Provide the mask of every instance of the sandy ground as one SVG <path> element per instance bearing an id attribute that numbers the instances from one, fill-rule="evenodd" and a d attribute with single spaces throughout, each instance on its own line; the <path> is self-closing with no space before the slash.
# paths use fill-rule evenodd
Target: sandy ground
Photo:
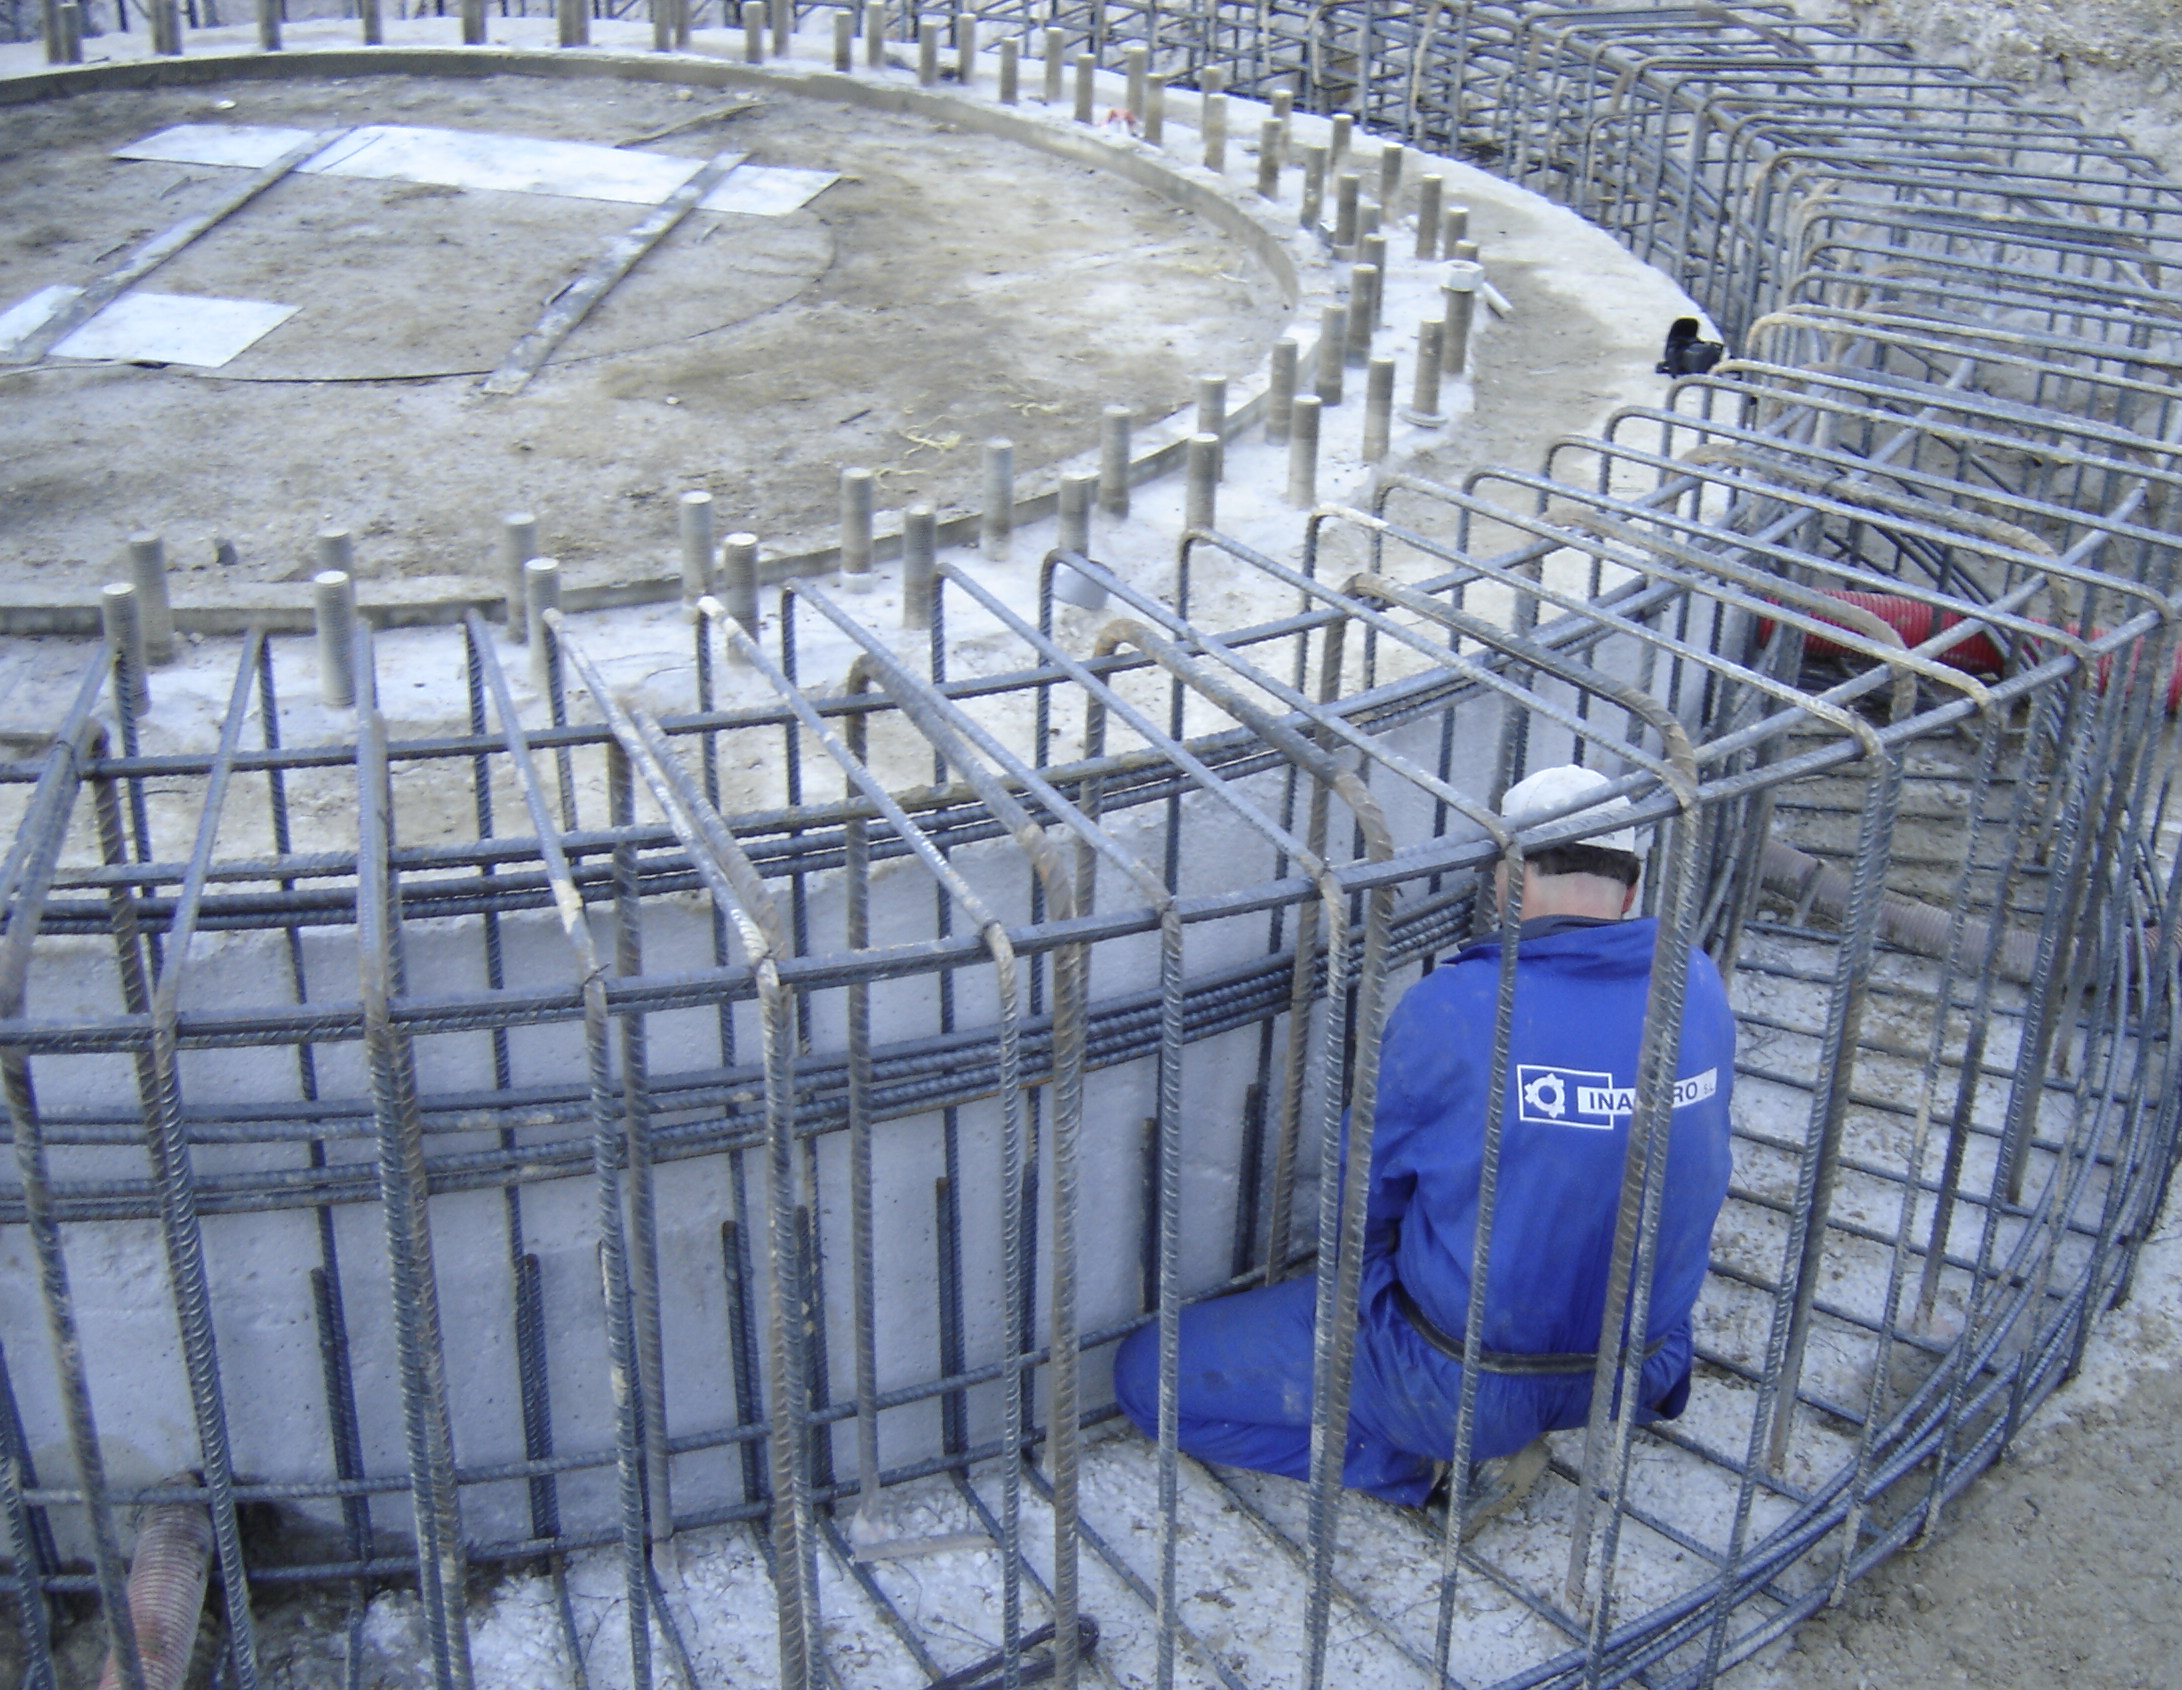
<path id="1" fill-rule="evenodd" d="M 2167 1690 L 2182 1683 L 2182 1377 L 2173 1364 L 2182 1346 L 2182 1207 L 2171 1200 L 2143 1256 L 2135 1295 L 2094 1334 L 2079 1377 L 2054 1397 L 1998 1465 L 1971 1487 L 1927 1545 L 1900 1555 L 1853 1588 L 1841 1607 L 1804 1624 L 1781 1651 L 1751 1663 L 1727 1680 L 1739 1690 L 1889 1690 L 1893 1687 L 1975 1686 L 1982 1690 Z"/>
<path id="2" fill-rule="evenodd" d="M 2037 103 L 2074 112 L 2093 130 L 2122 135 L 2174 176 L 2182 176 L 2182 101 L 2177 98 L 2178 78 L 2182 78 L 2182 4 L 2175 0 L 1792 0 L 1795 9 L 1811 17 L 1850 23 L 1868 35 L 1910 41 L 1926 57 L 1958 63 L 1985 76 L 2017 84 Z"/>

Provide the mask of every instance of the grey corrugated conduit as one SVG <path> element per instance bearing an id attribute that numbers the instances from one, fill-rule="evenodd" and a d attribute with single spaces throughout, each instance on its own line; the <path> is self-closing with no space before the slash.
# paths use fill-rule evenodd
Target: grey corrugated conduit
<path id="1" fill-rule="evenodd" d="M 203 1611 L 213 1544 L 212 1522 L 204 1504 L 171 1502 L 148 1505 L 142 1512 L 128 1579 L 129 1612 L 133 1625 L 144 1690 L 179 1690 L 188 1676 Z M 123 1671 L 118 1649 L 109 1647 L 99 1681 L 99 1690 L 121 1690 Z M 198 1484 L 194 1474 L 168 1481 L 168 1488 Z"/>

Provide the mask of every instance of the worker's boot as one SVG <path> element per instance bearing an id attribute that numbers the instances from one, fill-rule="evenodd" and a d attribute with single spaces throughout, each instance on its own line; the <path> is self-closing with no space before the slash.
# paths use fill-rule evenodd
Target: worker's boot
<path id="1" fill-rule="evenodd" d="M 1549 1463 L 1549 1452 L 1542 1436 L 1508 1457 L 1470 1463 L 1463 1526 L 1464 1540 L 1474 1536 L 1485 1523 L 1508 1512 L 1527 1496 Z M 1450 1511 L 1451 1469 L 1444 1471 L 1422 1506 L 1444 1527 Z"/>

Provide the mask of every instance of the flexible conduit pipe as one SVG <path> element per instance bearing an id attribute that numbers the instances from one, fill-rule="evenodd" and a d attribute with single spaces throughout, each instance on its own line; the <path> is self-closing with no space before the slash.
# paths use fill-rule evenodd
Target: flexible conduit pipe
<path id="1" fill-rule="evenodd" d="M 142 1514 L 128 1580 L 128 1601 L 142 1667 L 144 1690 L 181 1690 L 193 1656 L 205 1598 L 213 1540 L 210 1516 L 201 1504 L 171 1503 L 150 1505 Z M 109 1648 L 99 1682 L 99 1690 L 119 1690 L 122 1675 L 116 1653 Z"/>
<path id="2" fill-rule="evenodd" d="M 1765 884 L 1839 920 L 1848 906 L 1850 883 L 1848 875 L 1818 858 L 1775 839 L 1765 846 L 1761 871 Z M 1881 936 L 1904 949 L 1935 957 L 1944 956 L 1953 912 L 1936 906 L 1890 895 L 1883 898 L 1879 918 Z M 2032 978 L 2038 940 L 2037 932 L 2017 928 L 2006 933 L 1990 965 L 2003 978 L 2024 983 Z M 1964 958 L 1974 962 L 1982 960 L 1993 935 L 1991 922 L 1971 915 L 1962 921 L 1961 945 Z"/>
<path id="3" fill-rule="evenodd" d="M 1902 596 L 1850 590 L 1829 590 L 1825 596 L 1874 615 L 1898 632 L 1906 646 L 1914 647 L 1973 618 Z M 1987 634 L 1977 632 L 1937 655 L 1941 661 L 1969 673 L 1994 676 L 2005 668 L 2005 658 L 1998 644 Z M 2169 715 L 2182 706 L 2182 653 L 2178 653 L 2169 677 L 2165 703 Z M 1819 635 L 1805 633 L 1805 651 L 1812 656 L 1841 656 L 1845 649 Z M 2102 691 L 2109 682 L 2112 659 L 2100 660 L 2094 682 Z M 2095 627 L 2086 638 L 2096 641 L 2107 631 Z M 2041 624 L 2074 636 L 2076 628 Z M 1761 625 L 1761 637 L 1770 632 L 1770 625 Z"/>

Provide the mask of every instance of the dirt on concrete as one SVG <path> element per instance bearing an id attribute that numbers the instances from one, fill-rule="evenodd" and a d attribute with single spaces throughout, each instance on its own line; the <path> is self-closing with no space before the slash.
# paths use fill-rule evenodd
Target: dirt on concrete
<path id="1" fill-rule="evenodd" d="M 383 122 L 615 144 L 698 159 L 733 150 L 757 163 L 839 171 L 841 180 L 786 217 L 696 212 L 614 290 L 524 393 L 495 399 L 475 390 L 546 306 L 642 208 L 576 199 L 314 175 L 287 178 L 152 275 L 147 290 L 301 305 L 292 319 L 219 371 L 63 361 L 0 375 L 0 593 L 23 602 L 77 601 L 96 591 L 131 531 L 161 531 L 199 603 L 306 577 L 318 528 L 352 529 L 363 570 L 407 591 L 497 588 L 496 529 L 502 512 L 528 507 L 573 586 L 673 573 L 677 494 L 711 490 L 723 531 L 749 528 L 772 546 L 817 540 L 836 520 L 840 467 L 873 467 L 882 511 L 919 501 L 963 507 L 977 499 L 981 442 L 1012 438 L 1019 475 L 1091 448 L 1101 407 L 1124 402 L 1149 419 L 1187 404 L 1197 373 L 1254 371 L 1288 310 L 1273 276 L 1210 223 L 1112 175 L 922 118 L 848 109 L 773 89 L 754 96 L 626 82 L 462 81 L 396 76 L 90 94 L 0 111 L 0 306 L 54 284 L 83 284 L 240 182 L 239 170 L 112 159 L 112 149 L 185 121 L 329 129 Z"/>
<path id="2" fill-rule="evenodd" d="M 2120 1402 L 2091 1410 L 2004 1460 L 1963 1497 L 1932 1544 L 1899 1556 L 1853 1589 L 1842 1606 L 1801 1626 L 1768 1680 L 1776 1690 L 1872 1690 L 1900 1686 L 1972 1686 L 1992 1690 L 2171 1690 L 2182 1678 L 2182 1374 L 2150 1371 Z"/>
<path id="3" fill-rule="evenodd" d="M 1909 41 L 1923 57 L 1959 64 L 1981 75 L 2016 84 L 2032 102 L 2069 111 L 2096 131 L 2122 135 L 2176 177 L 2182 173 L 2182 0 L 1791 0 L 1797 11 L 1816 18 L 1850 24 L 1868 36 Z"/>

